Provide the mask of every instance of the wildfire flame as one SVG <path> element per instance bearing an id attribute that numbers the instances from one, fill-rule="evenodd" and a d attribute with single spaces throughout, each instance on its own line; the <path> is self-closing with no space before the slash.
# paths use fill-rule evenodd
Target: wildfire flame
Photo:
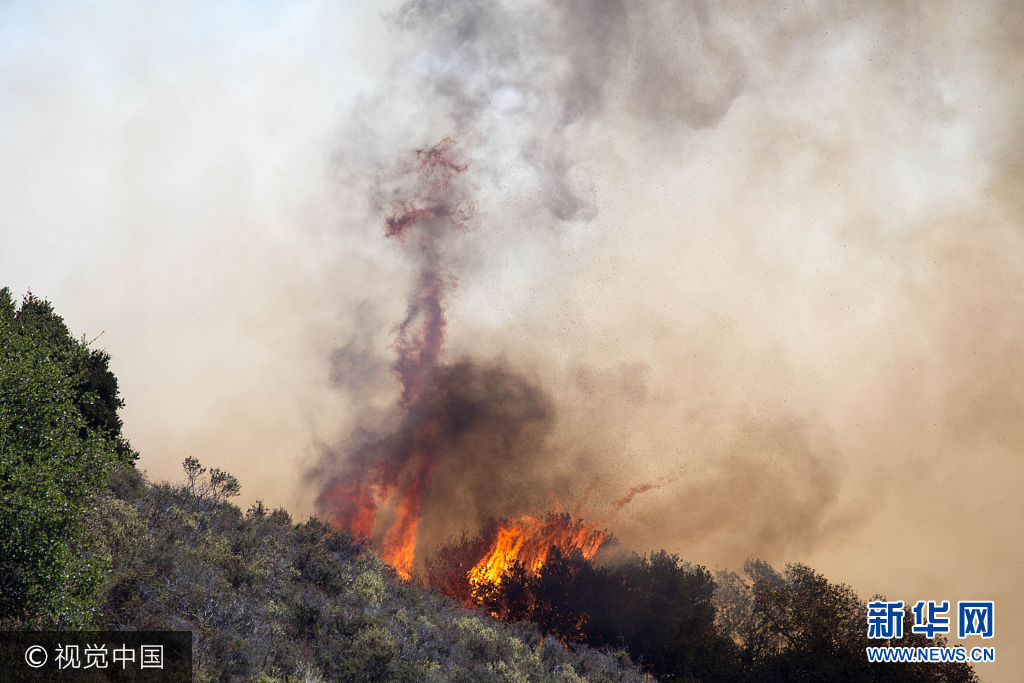
<path id="1" fill-rule="evenodd" d="M 611 502 L 610 514 L 602 521 L 586 522 L 579 516 L 587 505 L 594 487 L 589 488 L 576 505 L 572 515 L 551 513 L 542 519 L 530 516 L 499 522 L 488 552 L 467 572 L 474 594 L 484 584 L 499 585 L 505 572 L 518 563 L 530 573 L 537 574 L 547 561 L 553 549 L 557 549 L 565 556 L 579 551 L 585 559 L 592 560 L 600 548 L 612 536 L 606 527 L 636 496 L 670 483 L 673 479 L 667 478 L 660 481 L 636 485 L 619 498 Z"/>
<path id="2" fill-rule="evenodd" d="M 469 572 L 470 583 L 475 587 L 487 583 L 497 585 L 506 571 L 517 563 L 530 572 L 537 573 L 545 563 L 553 548 L 557 548 L 565 555 L 578 550 L 586 559 L 591 559 L 611 534 L 595 525 L 578 519 L 574 520 L 567 515 L 551 514 L 543 519 L 527 516 L 501 523 L 489 551 Z"/>
<path id="3" fill-rule="evenodd" d="M 399 432 L 382 437 L 368 452 L 356 454 L 345 477 L 336 480 L 323 491 L 317 503 L 334 526 L 365 536 L 373 536 L 378 511 L 389 504 L 393 515 L 385 530 L 378 529 L 374 540 L 383 560 L 391 564 L 402 578 L 409 578 L 415 557 L 417 531 L 428 483 L 436 467 L 437 451 L 436 428 L 425 409 L 444 347 L 446 326 L 445 297 L 452 284 L 441 255 L 440 243 L 448 232 L 465 227 L 474 214 L 473 204 L 459 197 L 452 187 L 453 178 L 468 168 L 452 159 L 453 138 L 446 138 L 433 147 L 415 151 L 416 196 L 394 199 L 386 223 L 385 236 L 396 238 L 404 244 L 413 236 L 421 267 L 419 281 L 408 307 L 406 317 L 397 327 L 395 346 L 397 357 L 392 367 L 403 388 L 399 405 L 403 418 Z"/>
<path id="4" fill-rule="evenodd" d="M 405 318 L 395 327 L 395 360 L 391 368 L 403 388 L 397 406 L 401 421 L 395 432 L 375 435 L 349 456 L 346 469 L 324 487 L 317 502 L 319 510 L 334 526 L 371 539 L 380 556 L 404 578 L 410 578 L 416 556 L 417 535 L 430 482 L 438 467 L 440 416 L 433 409 L 446 338 L 446 298 L 455 283 L 444 257 L 447 237 L 467 228 L 476 211 L 454 179 L 468 168 L 454 159 L 455 140 L 446 138 L 434 146 L 416 151 L 413 165 L 404 169 L 412 174 L 412 180 L 386 196 L 390 212 L 385 221 L 385 234 L 412 250 L 420 268 L 418 282 L 409 300 Z M 590 560 L 610 535 L 597 525 L 554 513 L 542 519 L 526 516 L 502 524 L 488 553 L 473 566 L 469 576 L 471 584 L 498 583 L 503 573 L 517 563 L 534 573 L 544 565 L 553 547 L 567 554 L 577 551 Z M 644 483 L 612 503 L 613 516 L 636 495 L 656 486 Z M 577 511 L 585 505 L 590 491 L 577 506 Z"/>

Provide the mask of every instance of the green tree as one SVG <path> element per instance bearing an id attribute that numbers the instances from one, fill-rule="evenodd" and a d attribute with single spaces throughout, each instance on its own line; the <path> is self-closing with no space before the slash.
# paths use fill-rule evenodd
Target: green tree
<path id="1" fill-rule="evenodd" d="M 527 620 L 535 622 L 543 632 L 597 647 L 622 647 L 647 670 L 664 680 L 735 680 L 738 670 L 734 645 L 716 631 L 713 598 L 715 584 L 708 570 L 693 566 L 664 551 L 643 556 L 634 554 L 604 566 L 596 565 L 578 553 L 563 555 L 555 547 L 539 572 L 530 573 L 517 563 L 504 574 L 500 583 L 484 591 L 484 607 L 507 620 Z"/>
<path id="2" fill-rule="evenodd" d="M 731 572 L 718 573 L 716 594 L 718 626 L 739 648 L 743 675 L 734 679 L 770 683 L 774 681 L 815 681 L 822 680 L 874 682 L 937 681 L 945 683 L 971 683 L 978 680 L 975 672 L 966 663 L 868 663 L 865 653 L 865 647 L 882 645 L 866 638 L 866 606 L 848 585 L 831 583 L 823 576 L 803 564 L 789 564 L 782 574 L 761 560 L 748 560 L 744 567 L 746 580 Z M 944 646 L 947 642 L 941 637 L 931 640 L 911 633 L 910 615 L 908 611 L 904 638 L 893 645 L 911 646 Z"/>
<path id="3" fill-rule="evenodd" d="M 114 468 L 132 463 L 135 455 L 120 434 L 120 421 L 109 417 L 108 409 L 120 406 L 115 382 L 106 381 L 102 394 L 94 384 L 104 382 L 108 357 L 73 339 L 50 305 L 28 294 L 17 309 L 7 288 L 0 290 L 0 622 L 9 625 L 79 625 L 89 622 L 103 561 L 87 552 L 83 517 L 93 495 L 104 486 Z"/>

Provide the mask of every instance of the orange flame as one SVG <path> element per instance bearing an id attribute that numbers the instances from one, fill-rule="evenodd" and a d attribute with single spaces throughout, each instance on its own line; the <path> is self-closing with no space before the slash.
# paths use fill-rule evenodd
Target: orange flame
<path id="1" fill-rule="evenodd" d="M 475 587 L 486 583 L 498 585 L 503 574 L 517 562 L 528 571 L 535 573 L 544 565 L 553 548 L 557 548 L 565 555 L 579 550 L 586 559 L 592 559 L 600 547 L 610 536 L 609 532 L 580 520 L 574 520 L 567 515 L 551 514 L 544 519 L 527 516 L 505 522 L 500 525 L 489 552 L 469 571 L 470 582 Z"/>
<path id="2" fill-rule="evenodd" d="M 389 529 L 384 540 L 384 548 L 381 554 L 381 559 L 393 567 L 401 578 L 409 580 L 415 556 L 416 535 L 419 520 L 418 516 L 410 514 L 407 509 L 403 509 L 396 524 Z"/>
<path id="3" fill-rule="evenodd" d="M 434 469 L 434 463 L 430 455 L 436 450 L 432 433 L 428 429 L 418 435 L 419 444 L 426 448 L 426 453 L 420 455 L 410 482 L 400 491 L 395 494 L 402 497 L 397 502 L 394 519 L 382 540 L 381 558 L 395 568 L 400 577 L 404 579 L 410 578 L 415 558 L 418 525 L 422 512 L 422 505 L 427 483 Z"/>

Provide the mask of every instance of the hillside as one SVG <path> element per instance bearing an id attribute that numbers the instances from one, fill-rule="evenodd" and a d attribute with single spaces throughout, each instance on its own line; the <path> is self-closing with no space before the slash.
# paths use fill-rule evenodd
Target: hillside
<path id="1" fill-rule="evenodd" d="M 137 471 L 120 472 L 94 512 L 95 548 L 112 558 L 113 569 L 105 582 L 97 620 L 118 629 L 191 630 L 196 635 L 194 657 L 199 680 L 329 680 L 428 681 L 432 680 L 611 681 L 645 680 L 624 653 L 608 654 L 577 646 L 565 647 L 555 638 L 545 638 L 530 624 L 510 625 L 460 607 L 450 599 L 397 579 L 395 572 L 348 534 L 336 532 L 314 519 L 295 524 L 284 510 L 271 511 L 258 504 L 243 513 L 224 499 L 225 486 L 210 480 L 218 475 L 195 468 L 185 486 L 147 483 Z"/>

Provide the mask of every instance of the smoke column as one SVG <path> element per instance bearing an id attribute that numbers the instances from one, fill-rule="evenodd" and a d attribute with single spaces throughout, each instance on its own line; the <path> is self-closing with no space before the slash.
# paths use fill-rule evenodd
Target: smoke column
<path id="1" fill-rule="evenodd" d="M 413 197 L 402 196 L 400 188 L 393 190 L 389 199 L 395 212 L 386 219 L 386 236 L 414 246 L 419 256 L 420 274 L 405 317 L 397 328 L 395 346 L 397 357 L 392 369 L 403 387 L 399 405 L 402 422 L 398 432 L 384 437 L 351 460 L 351 465 L 324 488 L 318 499 L 318 510 L 336 526 L 367 537 L 373 533 L 377 509 L 390 500 L 393 515 L 380 540 L 381 556 L 407 578 L 412 570 L 418 526 L 426 487 L 436 467 L 438 429 L 425 407 L 425 397 L 433 386 L 445 340 L 445 295 L 451 284 L 442 262 L 442 240 L 454 230 L 465 229 L 474 212 L 471 205 L 453 190 L 453 178 L 468 168 L 452 160 L 454 140 L 448 137 L 432 147 L 415 151 Z"/>
<path id="2" fill-rule="evenodd" d="M 581 365 L 569 368 L 570 385 L 559 384 L 536 342 L 550 339 L 579 364 L 592 349 L 564 348 L 565 331 L 579 327 L 576 301 L 562 307 L 569 317 L 560 331 L 542 330 L 525 344 L 499 330 L 485 346 L 501 351 L 489 355 L 465 341 L 474 334 L 473 316 L 463 316 L 451 365 L 438 364 L 445 335 L 444 294 L 449 276 L 485 283 L 497 267 L 525 270 L 535 254 L 542 262 L 574 257 L 572 244 L 596 246 L 587 233 L 597 218 L 596 189 L 582 161 L 593 154 L 595 124 L 613 116 L 633 135 L 651 131 L 671 146 L 673 137 L 715 128 L 745 89 L 748 66 L 727 19 L 706 8 L 658 3 L 642 8 L 619 2 L 522 5 L 410 0 L 388 17 L 391 25 L 410 40 L 410 52 L 394 66 L 384 90 L 357 113 L 386 111 L 394 100 L 418 102 L 423 115 L 392 127 L 360 115 L 346 137 L 369 149 L 342 144 L 337 154 L 338 183 L 373 197 L 373 208 L 388 210 L 387 235 L 417 234 L 415 292 L 393 346 L 399 360 L 390 367 L 402 387 L 394 408 L 374 408 L 364 369 L 383 367 L 378 348 L 358 337 L 387 317 L 381 303 L 367 301 L 373 321 L 334 352 L 335 377 L 352 398 L 355 426 L 350 434 L 325 446 L 307 481 L 319 491 L 317 509 L 339 526 L 373 537 L 384 555 L 406 573 L 417 540 L 427 549 L 492 516 L 512 518 L 576 504 L 595 491 L 588 513 L 609 520 L 639 493 L 653 490 L 647 478 L 666 479 L 663 467 L 626 474 L 631 449 L 601 419 L 646 394 L 644 364 L 629 364 L 594 374 Z M 440 131 L 453 133 L 473 163 L 473 205 L 484 206 L 487 227 L 457 244 L 447 242 L 450 205 L 437 199 L 463 167 L 445 158 L 451 143 L 442 143 L 434 156 L 419 152 L 417 191 L 382 189 L 379 172 L 369 184 L 367 168 L 390 166 L 391 156 Z M 742 521 L 773 544 L 809 544 L 828 531 L 839 482 L 826 443 L 790 460 L 801 471 L 789 481 L 777 476 L 776 488 L 802 488 L 805 467 L 812 471 L 814 490 L 773 516 Z M 675 489 L 680 498 L 694 498 L 693 486 L 707 491 L 766 457 L 758 450 L 740 453 L 717 474 Z M 500 311 L 510 303 L 500 287 L 479 302 L 483 310 Z M 783 415 L 785 440 L 803 448 L 803 426 Z M 671 25 L 685 34 L 666 48 L 663 25 Z M 559 303 L 542 292 L 540 315 L 557 311 Z M 717 507 L 712 526 L 729 526 L 729 514 Z M 673 482 L 696 481 L 670 466 Z M 746 417 L 723 417 L 741 429 Z M 385 172 L 382 185 L 402 184 Z M 593 405 L 598 396 L 620 406 Z M 615 294 L 600 301 L 619 308 Z M 564 252 L 544 253 L 551 243 Z M 613 266 L 596 277 L 609 279 Z"/>

